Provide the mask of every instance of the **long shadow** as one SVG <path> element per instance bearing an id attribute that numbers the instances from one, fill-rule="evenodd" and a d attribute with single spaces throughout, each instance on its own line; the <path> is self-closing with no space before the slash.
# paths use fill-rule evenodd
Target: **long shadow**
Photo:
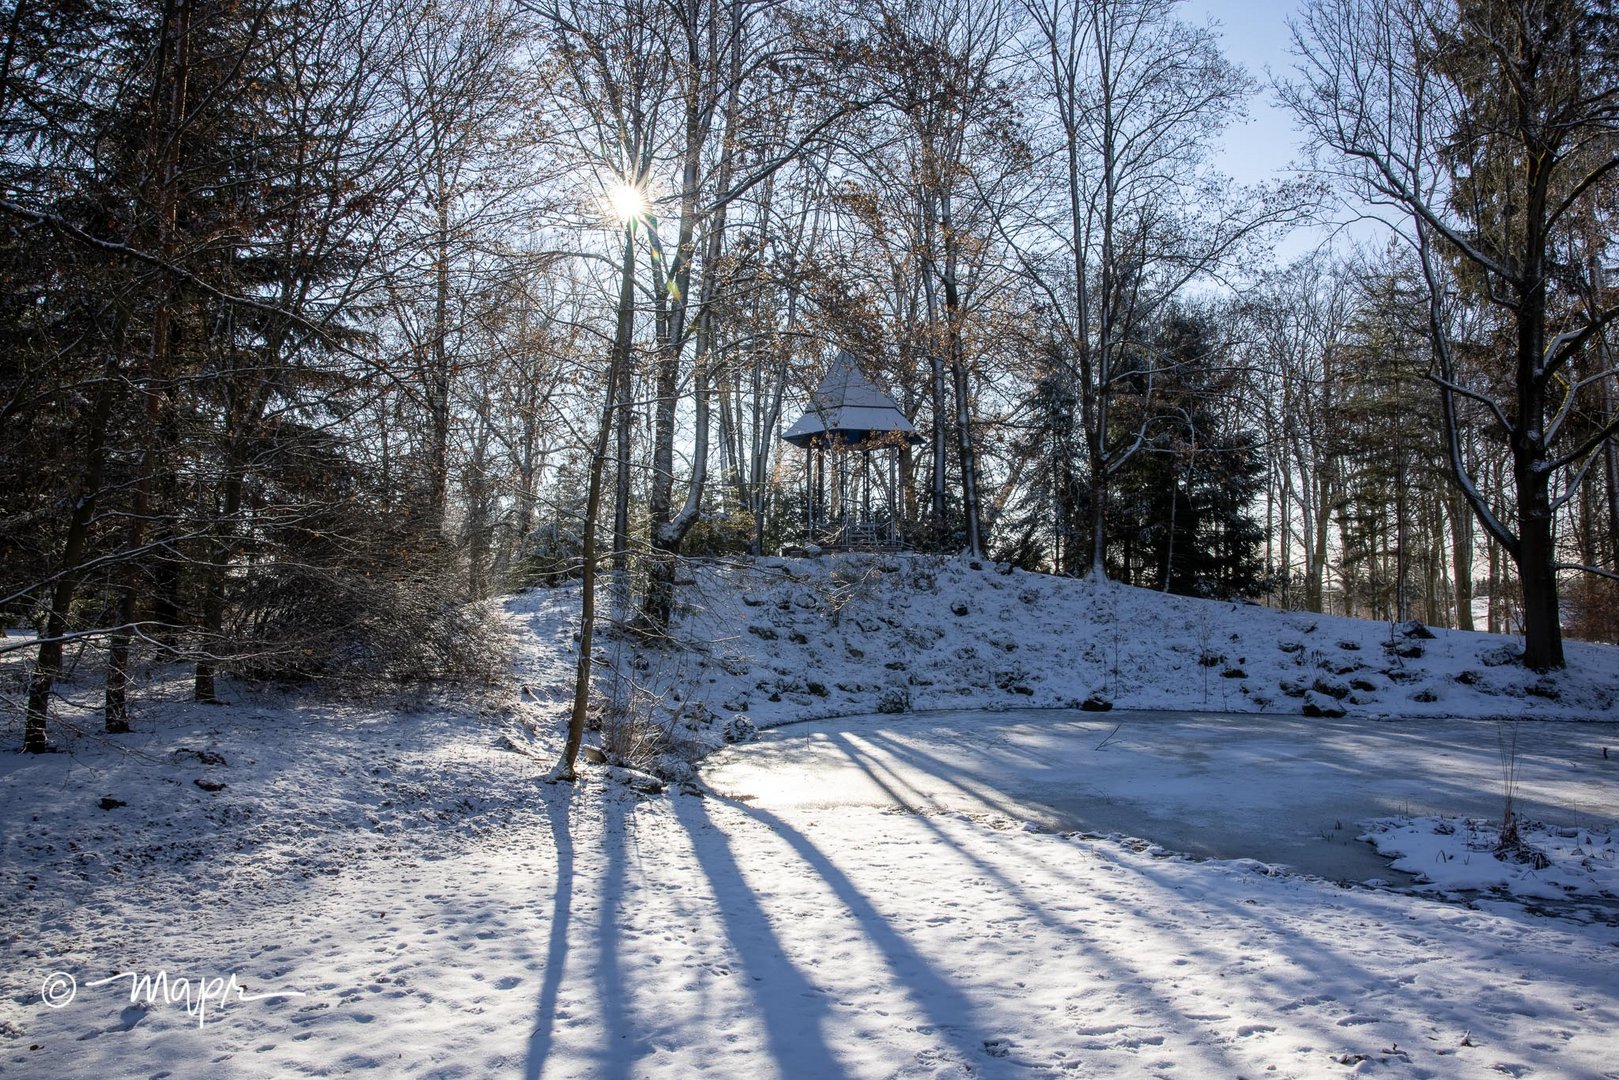
<path id="1" fill-rule="evenodd" d="M 700 798 L 679 798 L 673 801 L 677 816 L 690 835 L 693 850 L 710 883 L 737 956 L 750 979 L 773 1057 L 782 1072 L 830 1080 L 848 1075 L 825 1042 L 825 1030 L 830 1019 L 827 994 L 809 982 L 787 956 L 752 888 L 745 881 L 724 831 L 715 826 Z"/>
<path id="2" fill-rule="evenodd" d="M 1016 820 L 1028 814 L 1030 809 L 1018 806 L 992 787 L 983 777 L 947 763 L 921 747 L 897 738 L 883 731 L 861 732 L 860 737 L 873 747 L 885 751 L 895 760 L 919 765 L 920 770 L 947 784 L 987 808 L 1004 817 Z M 853 752 L 848 734 L 840 733 L 831 736 L 842 751 L 870 775 L 864 760 Z M 883 768 L 898 781 L 900 774 L 889 765 Z"/>
<path id="3" fill-rule="evenodd" d="M 1175 936 L 1184 943 L 1184 953 L 1221 949 L 1233 960 L 1246 951 L 1261 951 L 1290 961 L 1312 981 L 1315 973 L 1330 972 L 1335 983 L 1365 986 L 1376 985 L 1380 979 L 1363 961 L 1363 952 L 1351 942 L 1339 945 L 1311 929 L 1295 930 L 1277 912 L 1279 898 L 1268 898 L 1257 905 L 1226 890 L 1211 889 L 1193 900 L 1182 900 L 1183 905 L 1214 916 L 1217 920 L 1201 937 L 1193 938 L 1186 930 Z M 1275 971 L 1266 971 L 1260 984 L 1249 982 L 1246 993 L 1257 1003 L 1273 997 L 1272 1009 L 1287 1003 L 1284 998 L 1300 998 L 1319 989 L 1314 981 L 1294 982 Z M 1192 864 L 1172 859 L 1156 865 L 1133 859 L 1128 865 L 1140 880 L 1170 897 L 1182 895 L 1183 880 L 1174 871 Z M 1379 915 L 1388 925 L 1388 933 L 1398 933 L 1401 916 Z M 1249 934 L 1266 934 L 1274 940 L 1270 943 L 1243 944 Z M 1323 883 L 1303 886 L 1312 889 L 1328 887 Z M 1401 1036 L 1415 1045 L 1415 1035 Z M 1155 932 L 1167 935 L 1168 931 L 1159 926 Z M 1363 897 L 1370 898 L 1378 894 L 1364 892 Z"/>
<path id="4" fill-rule="evenodd" d="M 938 973 L 931 964 L 902 934 L 898 933 L 847 876 L 804 835 L 766 809 L 727 800 L 727 804 L 764 825 L 788 843 L 798 856 L 822 878 L 861 926 L 869 940 L 884 955 L 894 976 L 909 990 L 913 1001 L 927 1016 L 931 1026 L 952 1044 L 964 1061 L 987 1065 L 985 1033 L 972 1022 L 978 1008 L 955 984 Z M 802 1075 L 820 1075 L 809 1071 Z"/>
<path id="5" fill-rule="evenodd" d="M 1255 950 L 1286 959 L 1292 971 L 1232 972 L 1219 977 L 1240 979 L 1244 994 L 1262 1008 L 1285 1011 L 1319 989 L 1309 972 L 1330 971 L 1341 986 L 1379 987 L 1382 979 L 1371 974 L 1348 945 L 1300 930 L 1264 904 L 1256 911 L 1239 905 L 1242 899 L 1228 890 L 1216 889 L 1191 901 L 1218 921 L 1215 941 L 1194 934 L 1186 923 L 1173 930 L 1143 922 L 1143 929 L 1175 942 L 1181 955 L 1213 976 L 1243 962 L 1245 952 Z M 897 805 L 909 807 L 934 801 L 895 764 L 918 769 L 993 807 L 995 801 L 974 789 L 984 778 L 961 771 L 930 753 L 881 732 L 862 732 L 871 747 L 862 749 L 858 741 L 834 731 L 829 740 Z M 1180 904 L 1189 902 L 1180 892 L 1184 884 L 1170 869 L 1132 860 L 1131 869 L 1140 881 Z M 1128 955 L 1095 938 L 1080 947 L 1103 964 L 1123 972 L 1133 968 Z M 1182 1014 L 1187 1030 L 1198 1027 L 1179 1002 L 1149 1000 L 1138 990 L 1126 990 L 1162 1016 Z M 953 844 L 956 849 L 1010 892 L 1019 893 L 1011 875 Z M 1394 1030 L 1400 1042 L 1416 1045 L 1416 1027 L 1393 1012 L 1382 1023 L 1382 1030 Z M 1329 1042 L 1344 1037 L 1325 1014 L 1299 1025 Z M 761 820 L 792 841 L 769 812 L 743 805 L 742 811 Z M 1164 975 L 1147 966 L 1133 979 L 1146 985 Z M 1036 905 L 1028 905 L 1032 913 L 1055 928 L 1060 928 Z M 953 841 L 931 821 L 922 822 L 947 844 Z M 1392 927 L 1403 925 L 1403 914 L 1397 911 L 1388 916 Z M 1215 1058 L 1225 1058 L 1218 1045 L 1203 1048 Z M 1348 763 L 1360 771 L 1370 767 L 1366 761 Z M 893 758 L 870 754 L 870 749 L 886 750 Z M 1140 913 L 1120 908 L 1120 913 L 1140 917 Z M 1353 998 L 1345 998 L 1344 1006 L 1354 1008 Z M 1396 743 L 1410 738 L 1403 733 Z"/>
<path id="6" fill-rule="evenodd" d="M 569 826 L 569 817 L 575 793 L 573 786 L 557 784 L 547 795 L 546 807 L 556 858 L 555 887 L 544 976 L 538 1001 L 536 1025 L 529 1041 L 524 1073 L 525 1080 L 539 1080 L 551 1050 L 558 999 L 565 972 L 574 888 L 574 847 Z"/>
<path id="7" fill-rule="evenodd" d="M 1285 800 L 1301 769 L 1309 769 L 1324 777 L 1333 774 L 1350 782 L 1345 798 L 1361 800 L 1368 816 L 1387 816 L 1399 813 L 1490 813 L 1498 799 L 1491 747 L 1481 751 L 1476 742 L 1447 731 L 1437 738 L 1425 729 L 1403 730 L 1398 728 L 1324 723 L 1279 759 L 1273 748 L 1262 746 L 1229 757 L 1231 769 L 1241 772 L 1250 761 L 1259 766 L 1256 791 L 1273 784 Z M 862 739 L 1007 816 L 1042 813 L 1043 802 L 1035 796 L 1022 811 L 997 800 L 993 780 L 985 776 L 985 767 L 942 759 L 913 741 L 879 729 L 859 732 Z M 1119 828 L 1207 857 L 1230 858 L 1230 850 L 1189 839 L 1184 832 L 1169 840 L 1140 821 L 1126 798 L 1115 816 L 1077 815 L 1073 806 L 1043 810 L 1070 825 L 1104 833 Z M 1617 819 L 1592 808 L 1588 798 L 1578 810 L 1564 811 L 1554 797 L 1537 798 L 1537 784 L 1549 784 L 1530 767 L 1543 759 L 1525 754 L 1520 804 L 1538 816 L 1605 823 Z M 1148 724 L 1135 734 L 1145 752 L 1154 738 L 1175 737 L 1200 721 L 1195 716 Z M 1557 747 L 1544 753 L 1543 760 L 1558 763 L 1567 725 L 1548 722 L 1536 734 Z M 1462 765 L 1443 773 L 1425 763 L 1435 753 L 1464 755 Z M 1230 721 L 1252 729 L 1262 726 L 1249 716 Z M 1269 861 L 1294 862 L 1285 850 L 1268 857 Z M 1283 759 L 1287 769 L 1273 769 Z M 834 742 L 847 736 L 831 733 Z"/>
<path id="8" fill-rule="evenodd" d="M 1409 895 L 1357 891 L 1355 902 L 1365 917 L 1376 921 L 1375 938 L 1365 945 L 1331 939 L 1332 930 L 1289 922 L 1288 909 L 1274 902 L 1251 906 L 1231 895 L 1217 900 L 1205 895 L 1196 902 L 1207 911 L 1223 909 L 1227 959 L 1257 950 L 1290 964 L 1299 974 L 1289 978 L 1270 967 L 1261 975 L 1240 975 L 1246 998 L 1278 1015 L 1323 992 L 1322 974 L 1334 1000 L 1353 1013 L 1374 1013 L 1378 1037 L 1389 1036 L 1395 1045 L 1423 1046 L 1429 1019 L 1459 1005 L 1481 1018 L 1495 1011 L 1533 1016 L 1574 1029 L 1603 1023 L 1572 1004 L 1590 984 L 1580 982 L 1584 967 L 1561 971 L 1535 965 L 1532 952 L 1506 955 L 1503 968 L 1499 942 L 1487 937 L 1449 938 L 1450 951 L 1438 955 L 1429 949 L 1453 919 L 1437 904 L 1427 911 L 1413 912 Z M 1385 976 L 1363 962 L 1367 947 L 1376 956 L 1384 940 L 1398 940 L 1423 955 L 1406 970 L 1409 978 L 1417 978 L 1429 962 L 1440 969 L 1452 962 L 1468 962 L 1497 971 L 1499 978 L 1459 996 L 1439 987 L 1425 987 L 1417 997 L 1403 980 Z M 1296 1017 L 1292 1022 L 1313 1032 L 1327 1046 L 1354 1044 L 1354 1036 L 1324 1013 L 1311 1025 Z M 1134 867 L 1142 879 L 1169 893 L 1180 888 L 1173 877 L 1174 862 Z M 1242 926 L 1269 937 L 1271 941 L 1243 944 Z M 1534 969 L 1534 983 L 1522 975 L 1514 982 L 1507 974 L 1521 965 Z M 1499 916 L 1505 920 L 1535 923 L 1538 917 L 1519 913 Z M 1195 943 L 1207 949 L 1207 939 Z M 1479 919 L 1496 918 L 1480 912 Z"/>
<path id="9" fill-rule="evenodd" d="M 954 847 L 960 855 L 998 882 L 1009 894 L 1020 897 L 1034 915 L 1051 928 L 1061 931 L 1067 928 L 1031 900 L 1018 882 L 1002 869 L 967 851 L 934 822 L 923 818 L 921 823 L 944 843 Z M 875 769 L 882 768 L 896 784 L 904 782 L 900 774 L 882 763 L 862 757 L 847 739 L 840 735 L 833 738 L 854 765 L 897 802 L 903 801 L 900 793 L 879 775 Z M 900 744 L 890 748 L 889 752 L 899 756 L 901 752 L 912 752 L 909 765 L 928 771 L 937 778 L 955 784 L 966 793 L 977 794 L 945 774 L 945 764 L 923 752 Z M 1202 906 L 1226 909 L 1228 917 L 1239 921 L 1257 922 L 1252 913 L 1240 907 L 1232 900 L 1204 897 L 1198 902 Z M 1175 888 L 1162 874 L 1156 874 L 1144 867 L 1135 867 L 1136 873 L 1171 896 Z M 1348 958 L 1334 955 L 1330 958 L 1336 970 L 1353 969 L 1353 964 Z M 1076 889 L 1084 887 L 1081 879 L 1071 873 L 1062 873 Z M 886 740 L 873 739 L 874 744 L 882 745 Z M 933 763 L 931 770 L 923 762 Z"/>
<path id="10" fill-rule="evenodd" d="M 1007 895 L 1015 898 L 1038 920 L 1049 928 L 1060 933 L 1067 933 L 1072 929 L 1034 900 L 1025 888 L 1003 868 L 970 851 L 926 813 L 916 813 L 916 820 L 942 844 L 954 850 L 959 858 L 970 864 L 996 883 Z M 892 778 L 895 784 L 904 783 L 903 779 L 890 767 L 863 756 L 841 736 L 836 736 L 838 746 L 854 765 L 897 804 L 906 805 L 900 792 L 877 772 L 879 767 Z M 938 773 L 940 779 L 950 779 Z"/>
<path id="11" fill-rule="evenodd" d="M 617 1080 L 630 1076 L 630 1066 L 644 1043 L 635 1036 L 625 1008 L 627 996 L 619 954 L 621 909 L 626 882 L 626 846 L 629 840 L 626 830 L 631 826 L 622 800 L 608 798 L 602 830 L 605 859 L 598 905 L 599 914 L 596 932 L 598 951 L 595 974 L 604 1040 L 602 1047 L 603 1055 L 593 1076 L 605 1080 Z"/>
<path id="12" fill-rule="evenodd" d="M 1022 887 L 999 868 L 977 857 L 924 813 L 916 813 L 916 820 L 944 845 L 954 849 L 958 856 L 985 873 L 1034 915 L 1053 929 L 1064 929 L 1042 908 L 1030 899 Z M 912 809 L 896 786 L 905 782 L 897 771 L 868 755 L 862 755 L 844 735 L 834 735 L 834 741 L 845 756 L 897 805 Z M 976 797 L 976 793 L 939 773 L 935 776 Z M 892 784 L 876 774 L 880 768 L 892 779 Z"/>
<path id="13" fill-rule="evenodd" d="M 969 851 L 925 815 L 919 815 L 919 822 L 939 840 L 994 881 L 1009 895 L 1019 898 L 1026 910 L 1049 929 L 1062 935 L 1072 935 L 1075 928 L 1036 903 L 1004 868 Z M 892 778 L 895 784 L 903 783 L 902 777 L 886 765 L 867 759 L 840 733 L 831 737 L 842 752 L 897 804 L 906 805 L 901 793 L 876 772 L 879 767 Z M 1128 970 L 1128 957 L 1112 954 L 1099 939 L 1084 934 L 1083 950 L 1103 965 L 1125 975 Z M 1156 1001 L 1137 990 L 1140 1005 L 1163 1014 L 1182 1013 L 1179 1026 L 1188 1030 L 1195 1026 L 1184 1014 L 1186 1010 L 1165 1000 Z M 1250 913 L 1235 907 L 1234 901 L 1199 899 L 1200 906 L 1229 909 L 1229 916 L 1237 920 L 1264 925 Z M 1316 951 L 1332 961 L 1332 966 L 1323 970 L 1359 970 L 1350 959 L 1317 946 Z M 1138 867 L 1135 872 L 1169 897 L 1175 896 L 1176 888 L 1161 877 Z M 951 780 L 945 775 L 943 763 L 919 750 L 914 757 L 932 762 L 938 769 L 932 773 L 939 779 Z M 1196 951 L 1200 944 L 1184 938 L 1180 951 L 1184 956 Z M 1072 874 L 1062 874 L 1078 890 L 1084 884 Z M 745 812 L 755 815 L 768 815 L 767 811 L 745 806 Z M 1169 934 L 1163 926 L 1153 926 L 1150 931 L 1161 936 Z M 912 750 L 902 745 L 897 749 Z"/>

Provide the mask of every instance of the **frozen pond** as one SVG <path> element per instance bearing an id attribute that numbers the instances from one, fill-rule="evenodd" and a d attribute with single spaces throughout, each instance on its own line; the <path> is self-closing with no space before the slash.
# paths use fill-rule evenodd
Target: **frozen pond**
<path id="1" fill-rule="evenodd" d="M 765 732 L 757 742 L 717 753 L 705 762 L 702 777 L 716 792 L 772 808 L 886 805 L 925 811 L 983 812 L 1038 822 L 1048 828 L 1140 837 L 1175 851 L 1219 859 L 1250 858 L 1334 880 L 1400 879 L 1369 846 L 1356 840 L 1359 820 L 1405 813 L 1498 818 L 1502 807 L 1502 740 L 1516 728 L 1519 805 L 1524 816 L 1553 823 L 1604 828 L 1619 823 L 1619 724 L 1525 721 L 1513 725 L 1481 720 L 1328 720 L 1258 714 L 1057 711 L 970 711 L 848 718 L 797 724 Z"/>

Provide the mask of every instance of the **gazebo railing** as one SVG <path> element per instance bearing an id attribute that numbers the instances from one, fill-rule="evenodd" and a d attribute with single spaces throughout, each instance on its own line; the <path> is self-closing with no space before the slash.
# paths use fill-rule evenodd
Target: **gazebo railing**
<path id="1" fill-rule="evenodd" d="M 834 522 L 818 524 L 808 529 L 808 541 L 821 548 L 831 550 L 900 550 L 906 546 L 895 529 L 886 522 Z"/>

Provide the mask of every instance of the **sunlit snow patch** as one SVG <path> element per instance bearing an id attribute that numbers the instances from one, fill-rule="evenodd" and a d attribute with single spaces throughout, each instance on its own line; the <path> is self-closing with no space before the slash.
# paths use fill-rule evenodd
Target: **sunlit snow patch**
<path id="1" fill-rule="evenodd" d="M 1367 830 L 1360 838 L 1373 844 L 1379 853 L 1394 860 L 1391 867 L 1418 875 L 1423 887 L 1435 891 L 1502 891 L 1527 899 L 1619 898 L 1619 849 L 1614 831 L 1520 822 L 1520 833 L 1527 849 L 1545 858 L 1520 860 L 1496 855 L 1500 835 L 1499 824 L 1465 817 L 1403 817 L 1378 818 L 1362 823 Z"/>

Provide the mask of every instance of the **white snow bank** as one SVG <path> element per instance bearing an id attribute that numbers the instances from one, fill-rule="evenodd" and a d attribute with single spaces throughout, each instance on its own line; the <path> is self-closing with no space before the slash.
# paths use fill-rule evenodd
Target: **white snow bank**
<path id="1" fill-rule="evenodd" d="M 1585 897 L 1619 898 L 1619 852 L 1615 830 L 1570 827 L 1520 821 L 1520 837 L 1531 851 L 1543 857 L 1545 865 L 1495 855 L 1500 835 L 1500 823 L 1468 818 L 1426 816 L 1373 819 L 1364 823 L 1368 830 L 1360 837 L 1392 860 L 1393 868 L 1418 875 L 1422 888 L 1435 892 L 1494 891 L 1535 899 L 1567 900 Z"/>

